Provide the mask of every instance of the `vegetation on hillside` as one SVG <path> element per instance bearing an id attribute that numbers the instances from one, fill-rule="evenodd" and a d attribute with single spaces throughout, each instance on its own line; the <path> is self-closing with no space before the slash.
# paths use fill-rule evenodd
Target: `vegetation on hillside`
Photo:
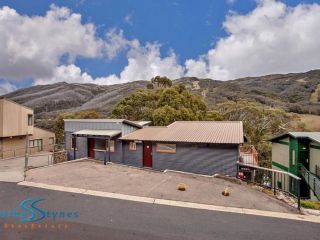
<path id="1" fill-rule="evenodd" d="M 244 100 L 238 101 L 229 101 L 216 105 L 213 110 L 208 112 L 207 115 L 206 120 L 215 120 L 238 121 L 243 121 L 244 133 L 248 143 L 254 145 L 258 151 L 262 165 L 264 166 L 271 167 L 271 161 L 264 162 L 262 161 L 271 159 L 271 144 L 268 140 L 273 136 L 285 132 L 290 128 L 290 124 L 294 117 L 293 115 L 288 113 L 283 110 L 275 108 L 266 107 L 262 105 Z"/>
<path id="2" fill-rule="evenodd" d="M 150 120 L 154 125 L 163 126 L 170 124 L 174 121 L 183 120 L 204 120 L 206 116 L 207 106 L 200 96 L 197 96 L 189 92 L 184 86 L 180 84 L 172 86 L 172 81 L 165 77 L 154 77 L 148 86 L 148 89 L 142 89 L 135 92 L 118 103 L 112 112 L 112 117 L 119 118 L 123 118 L 133 120 Z"/>
<path id="3" fill-rule="evenodd" d="M 318 115 L 320 115 L 320 100 L 319 96 L 320 82 L 320 70 L 315 70 L 304 73 L 277 74 L 265 76 L 239 79 L 230 81 L 217 81 L 210 79 L 200 79 L 193 77 L 186 77 L 172 81 L 172 85 L 182 84 L 188 90 L 193 94 L 200 96 L 206 104 L 208 109 L 213 109 L 218 104 L 230 101 L 236 101 L 240 99 L 251 102 L 254 102 L 265 107 L 278 108 L 282 109 L 288 112 Z M 18 90 L 4 96 L 18 102 L 35 110 L 35 122 L 36 126 L 53 130 L 54 120 L 61 112 L 67 112 L 96 111 L 103 117 L 110 117 L 112 111 L 118 103 L 138 89 L 142 89 L 147 87 L 151 90 L 156 90 L 162 87 L 168 79 L 162 78 L 164 81 L 153 84 L 148 81 L 137 81 L 121 84 L 111 85 L 77 84 L 59 83 L 48 85 L 40 85 Z M 310 127 L 309 123 L 316 123 L 312 121 L 308 121 L 306 128 L 308 130 L 318 131 L 317 124 L 312 125 L 317 128 Z M 153 79 L 157 82 L 157 77 Z"/>
<path id="4" fill-rule="evenodd" d="M 249 143 L 254 145 L 260 154 L 260 158 L 264 166 L 271 166 L 270 161 L 263 162 L 263 160 L 270 160 L 271 156 L 271 143 L 267 140 L 274 135 L 284 132 L 290 128 L 290 124 L 295 116 L 277 108 L 266 107 L 261 104 L 256 103 L 245 100 L 227 101 L 215 105 L 209 110 L 201 97 L 193 94 L 181 84 L 175 85 L 166 77 L 156 77 L 151 80 L 146 89 L 139 90 L 118 103 L 112 112 L 112 116 L 118 118 L 124 118 L 132 120 L 150 120 L 155 125 L 163 126 L 179 120 L 188 120 L 243 121 L 245 135 Z"/>
<path id="5" fill-rule="evenodd" d="M 54 130 L 56 138 L 56 142 L 59 144 L 64 142 L 64 119 L 95 119 L 100 118 L 100 116 L 97 112 L 93 111 L 81 111 L 83 112 L 73 113 L 62 113 L 58 115 L 54 122 Z"/>

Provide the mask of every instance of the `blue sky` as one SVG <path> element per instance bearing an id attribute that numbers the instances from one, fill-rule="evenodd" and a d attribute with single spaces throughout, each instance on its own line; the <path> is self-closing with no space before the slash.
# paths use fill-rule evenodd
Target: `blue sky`
<path id="1" fill-rule="evenodd" d="M 109 42 L 105 35 L 111 31 L 125 42 L 119 48 L 112 56 L 102 53 L 104 48 L 100 46 L 93 50 L 87 49 L 84 54 L 79 48 L 87 46 L 65 47 L 59 54 L 50 56 L 59 59 L 51 63 L 53 69 L 47 69 L 46 73 L 39 73 L 39 69 L 27 71 L 20 66 L 31 67 L 46 62 L 49 58 L 36 60 L 24 55 L 23 62 L 12 69 L 22 69 L 21 74 L 11 73 L 7 69 L 3 75 L 0 68 L 0 84 L 5 84 L 13 86 L 10 90 L 35 84 L 53 83 L 65 78 L 60 74 L 71 74 L 72 82 L 93 82 L 98 79 L 97 84 L 109 84 L 140 80 L 135 78 L 148 78 L 154 74 L 167 75 L 172 78 L 193 75 L 197 77 L 208 77 L 224 80 L 247 76 L 275 73 L 310 70 L 319 67 L 316 63 L 319 59 L 311 55 L 312 60 L 301 67 L 294 64 L 289 66 L 272 61 L 267 53 L 271 49 L 281 49 L 282 44 L 292 41 L 293 46 L 285 52 L 294 52 L 296 42 L 291 39 L 283 39 L 281 32 L 286 30 L 290 24 L 300 26 L 298 16 L 312 16 L 310 23 L 320 16 L 318 1 L 301 1 L 291 0 L 278 2 L 271 0 L 256 1 L 252 0 L 197 0 L 110 0 L 100 1 L 96 0 L 50 1 L 45 0 L 35 1 L 8 1 L 0 0 L 0 8 L 8 5 L 9 9 L 2 8 L 2 12 L 16 11 L 17 22 L 22 21 L 26 22 L 31 21 L 38 17 L 44 17 L 51 8 L 67 8 L 70 12 L 68 16 L 56 19 L 52 27 L 53 32 L 57 23 L 68 19 L 72 13 L 81 14 L 81 21 L 78 29 L 90 23 L 95 29 L 93 35 L 102 42 Z M 254 35 L 265 35 L 272 36 L 272 46 L 267 50 L 263 50 L 261 56 L 265 58 L 264 62 L 270 62 L 269 69 L 260 63 L 253 62 L 252 67 L 257 71 L 251 71 L 246 68 L 242 70 L 238 65 L 248 58 L 244 51 L 255 53 L 269 42 L 270 36 L 261 43 L 259 38 L 248 38 Z M 30 41 L 32 46 L 38 45 L 37 40 L 31 41 L 39 35 L 43 35 L 41 31 L 34 36 L 35 29 L 27 29 L 27 22 L 24 29 L 17 29 L 17 35 L 8 37 L 8 39 L 20 39 L 27 38 L 19 43 L 27 41 L 26 49 Z M 297 42 L 302 55 L 314 50 L 318 50 L 319 45 L 311 43 Z M 157 61 L 148 59 L 141 61 L 137 58 L 159 50 Z M 138 74 L 140 68 L 137 65 L 133 71 L 128 63 L 129 59 L 133 59 L 133 65 L 145 64 L 141 68 L 144 74 Z M 269 17 L 272 21 L 269 25 L 274 24 L 274 28 L 270 28 L 263 18 Z M 279 9 L 278 16 L 273 16 L 272 8 Z M 34 49 L 49 48 L 44 44 L 40 44 Z M 52 44 L 67 44 L 65 40 L 58 42 L 60 38 Z M 286 19 L 281 30 L 279 22 L 282 18 Z M 113 42 L 108 44 L 109 50 L 115 47 Z M 262 22 L 256 26 L 251 26 L 251 22 Z M 133 40 L 139 41 L 139 48 L 134 45 Z M 58 71 L 58 66 L 69 66 L 62 70 Z M 230 51 L 236 52 L 234 57 L 227 50 L 230 46 Z M 128 71 L 122 77 L 120 76 L 126 67 Z M 251 42 L 252 48 L 248 47 L 244 42 Z M 154 66 L 152 71 L 144 70 L 150 66 Z M 313 23 L 315 30 L 320 24 Z M 61 50 L 58 46 L 51 51 Z M 298 34 L 292 30 L 292 36 Z M 41 23 L 36 22 L 41 30 Z M 239 42 L 232 42 L 234 37 Z M 70 60 L 71 51 L 74 56 Z M 172 64 L 172 68 L 164 66 Z M 260 11 L 255 16 L 254 11 Z M 13 53 L 5 52 L 9 56 Z M 9 28 L 1 31 L 10 31 Z M 219 39 L 223 42 L 218 45 Z M 147 47 L 148 43 L 153 47 Z M 4 86 L 2 92 L 6 91 Z M 222 59 L 225 54 L 226 59 Z"/>

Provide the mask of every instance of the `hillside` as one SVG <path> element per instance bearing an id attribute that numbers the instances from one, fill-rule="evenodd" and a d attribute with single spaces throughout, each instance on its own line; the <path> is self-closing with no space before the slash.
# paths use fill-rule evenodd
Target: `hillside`
<path id="1" fill-rule="evenodd" d="M 184 78 L 175 80 L 175 83 L 182 83 L 193 92 L 203 96 L 209 107 L 213 106 L 214 104 L 228 100 L 245 99 L 274 107 L 279 107 L 291 112 L 299 113 L 320 115 L 320 70 L 316 70 L 305 73 L 281 74 L 247 78 L 227 81 L 218 81 L 210 79 Z M 36 116 L 37 120 L 36 124 L 43 127 L 50 128 L 52 124 L 52 119 L 60 112 L 76 112 L 86 110 L 95 110 L 99 112 L 104 116 L 108 116 L 117 102 L 138 89 L 146 87 L 148 81 L 137 81 L 129 83 L 105 86 L 90 84 L 69 84 L 64 82 L 50 85 L 41 85 L 19 90 L 6 95 L 6 97 L 25 105 L 35 109 Z"/>

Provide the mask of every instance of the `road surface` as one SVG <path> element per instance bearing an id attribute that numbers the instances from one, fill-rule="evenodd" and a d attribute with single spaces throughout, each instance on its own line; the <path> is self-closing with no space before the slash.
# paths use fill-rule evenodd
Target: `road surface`
<path id="1" fill-rule="evenodd" d="M 301 239 L 318 240 L 320 235 L 320 224 L 298 221 L 256 216 L 175 207 L 135 202 L 84 195 L 19 186 L 13 183 L 0 182 L 0 240 L 9 239 L 80 239 L 111 239 L 116 240 L 137 239 L 182 239 L 186 240 L 190 239 L 231 240 L 246 240 L 250 239 L 257 240 L 261 239 L 270 240 Z M 54 223 L 52 219 L 43 219 L 33 225 L 39 224 L 31 230 L 31 225 L 19 226 L 19 222 L 1 218 L 1 211 L 8 211 L 12 209 L 19 209 L 19 203 L 28 198 L 41 198 L 45 200 L 36 205 L 44 210 L 55 211 L 78 212 L 79 216 L 67 221 L 58 219 Z M 66 224 L 67 228 L 58 228 L 59 223 Z M 9 228 L 14 223 L 14 229 Z M 47 223 L 47 229 L 43 226 Z"/>

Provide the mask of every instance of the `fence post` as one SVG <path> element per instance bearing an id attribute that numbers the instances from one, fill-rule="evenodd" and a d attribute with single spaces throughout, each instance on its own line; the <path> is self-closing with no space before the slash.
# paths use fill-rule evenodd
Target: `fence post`
<path id="1" fill-rule="evenodd" d="M 276 195 L 276 174 L 277 173 L 273 172 L 273 178 L 274 182 L 273 180 L 274 184 L 273 189 L 274 195 Z"/>
<path id="2" fill-rule="evenodd" d="M 298 204 L 298 210 L 300 210 L 300 203 L 301 205 L 300 200 L 300 181 L 302 180 L 297 180 L 297 190 Z"/>

